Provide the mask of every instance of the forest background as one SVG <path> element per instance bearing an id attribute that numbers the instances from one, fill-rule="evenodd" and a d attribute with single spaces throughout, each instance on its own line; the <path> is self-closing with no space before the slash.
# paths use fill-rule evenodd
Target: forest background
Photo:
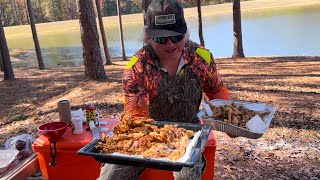
<path id="1" fill-rule="evenodd" d="M 41 23 L 60 21 L 71 20 L 79 18 L 78 9 L 76 0 L 31 0 L 36 24 L 37 23 Z M 10 26 L 24 25 L 28 24 L 28 14 L 26 10 L 26 5 L 25 0 L 0 0 L 0 16 L 3 22 L 3 27 Z M 143 5 L 141 0 L 122 0 L 120 5 L 121 7 L 121 14 L 129 14 L 142 13 L 143 9 Z M 117 16 L 117 4 L 116 0 L 99 0 L 100 6 L 102 9 L 102 16 Z M 211 5 L 215 4 L 228 3 L 232 2 L 232 0 L 203 0 L 201 5 Z M 195 7 L 197 1 L 193 0 L 180 0 L 180 1 L 184 7 Z"/>

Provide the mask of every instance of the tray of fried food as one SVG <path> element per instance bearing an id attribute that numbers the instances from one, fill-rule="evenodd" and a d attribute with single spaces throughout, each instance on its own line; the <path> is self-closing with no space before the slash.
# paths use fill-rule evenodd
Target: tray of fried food
<path id="1" fill-rule="evenodd" d="M 235 136 L 240 136 L 249 138 L 256 139 L 260 138 L 268 129 L 275 112 L 276 108 L 274 106 L 270 106 L 265 103 L 248 102 L 244 101 L 220 100 L 214 100 L 210 101 L 206 98 L 204 98 L 203 109 L 198 113 L 198 117 L 204 120 L 204 124 L 210 124 L 214 130 L 225 132 L 230 135 Z"/>
<path id="2" fill-rule="evenodd" d="M 102 135 L 102 142 L 99 142 L 96 147 L 101 153 L 106 154 L 110 154 L 115 152 L 124 154 L 135 155 L 141 155 L 145 158 L 167 158 L 171 160 L 177 160 L 183 155 L 188 144 L 188 140 L 193 138 L 195 132 L 191 130 L 187 130 L 183 128 L 180 128 L 176 125 L 171 125 L 167 124 L 162 127 L 152 124 L 154 121 L 153 119 L 139 118 L 134 119 L 130 118 L 125 119 L 127 120 L 122 120 L 118 125 L 114 127 L 113 136 L 109 137 L 105 135 Z"/>
<path id="3" fill-rule="evenodd" d="M 167 170 L 178 171 L 182 169 L 182 167 L 194 167 L 195 161 L 202 151 L 207 140 L 211 127 L 207 125 L 184 123 L 180 123 L 161 121 L 154 121 L 153 119 L 141 118 L 132 118 L 129 116 L 122 116 L 119 124 L 114 127 L 112 136 L 108 136 L 103 134 L 101 140 L 95 140 L 83 148 L 78 151 L 78 154 L 92 156 L 99 162 L 116 164 L 140 166 L 145 167 Z"/>

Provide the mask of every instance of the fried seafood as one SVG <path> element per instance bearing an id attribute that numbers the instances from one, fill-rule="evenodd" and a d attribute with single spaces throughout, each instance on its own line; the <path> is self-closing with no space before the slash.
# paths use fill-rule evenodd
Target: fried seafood
<path id="1" fill-rule="evenodd" d="M 108 154 L 112 153 L 117 152 L 130 155 L 141 155 L 146 158 L 168 158 L 171 160 L 176 160 L 183 156 L 185 152 L 188 142 L 194 135 L 193 131 L 180 128 L 176 125 L 165 125 L 161 128 L 157 126 L 150 124 L 154 121 L 153 119 L 139 118 L 134 119 L 127 115 L 122 115 L 119 124 L 114 127 L 113 131 L 114 135 L 111 137 L 109 137 L 104 134 L 102 136 L 102 142 L 98 142 L 98 144 L 94 147 L 101 153 Z"/>
<path id="2" fill-rule="evenodd" d="M 180 141 L 175 142 L 175 147 L 177 147 L 169 156 L 168 158 L 173 160 L 177 160 L 185 154 L 186 146 L 187 148 L 188 138 L 189 140 L 188 136 L 185 136 L 181 137 Z"/>
<path id="3" fill-rule="evenodd" d="M 242 106 L 237 107 L 233 102 L 231 105 L 216 106 L 210 102 L 207 98 L 204 98 L 205 102 L 209 105 L 213 112 L 213 116 L 205 116 L 204 119 L 212 118 L 218 120 L 220 120 L 226 123 L 234 125 L 241 127 L 246 128 L 246 123 L 253 117 L 258 114 L 261 118 L 271 113 L 270 111 L 265 112 L 261 113 L 253 110 L 250 110 Z"/>
<path id="4" fill-rule="evenodd" d="M 144 127 L 150 129 L 151 131 L 153 127 L 150 124 L 151 123 L 154 121 L 153 119 L 139 118 L 132 119 L 130 116 L 126 115 L 123 114 L 120 119 L 120 123 L 118 125 L 114 127 L 113 132 L 113 133 L 117 134 L 121 134 L 126 133 L 131 130 L 135 128 L 136 127 Z M 145 126 L 146 124 L 150 125 L 151 126 Z"/>

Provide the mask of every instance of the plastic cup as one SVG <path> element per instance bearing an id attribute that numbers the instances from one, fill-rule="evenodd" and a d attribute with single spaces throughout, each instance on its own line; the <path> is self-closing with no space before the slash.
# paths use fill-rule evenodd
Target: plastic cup
<path id="1" fill-rule="evenodd" d="M 83 130 L 82 117 L 78 116 L 74 116 L 74 118 L 73 116 L 71 120 L 73 127 L 73 133 L 75 134 L 79 134 L 83 133 Z"/>

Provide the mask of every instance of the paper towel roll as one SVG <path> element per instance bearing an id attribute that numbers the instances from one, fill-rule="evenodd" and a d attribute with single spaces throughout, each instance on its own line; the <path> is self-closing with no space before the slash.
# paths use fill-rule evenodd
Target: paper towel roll
<path id="1" fill-rule="evenodd" d="M 210 104 L 208 104 L 204 102 L 201 103 L 204 108 L 205 112 L 206 112 L 207 116 L 213 116 L 213 112 L 209 105 Z"/>
<path id="2" fill-rule="evenodd" d="M 89 124 L 90 130 L 91 130 L 96 127 L 94 123 L 94 121 L 90 121 Z"/>

